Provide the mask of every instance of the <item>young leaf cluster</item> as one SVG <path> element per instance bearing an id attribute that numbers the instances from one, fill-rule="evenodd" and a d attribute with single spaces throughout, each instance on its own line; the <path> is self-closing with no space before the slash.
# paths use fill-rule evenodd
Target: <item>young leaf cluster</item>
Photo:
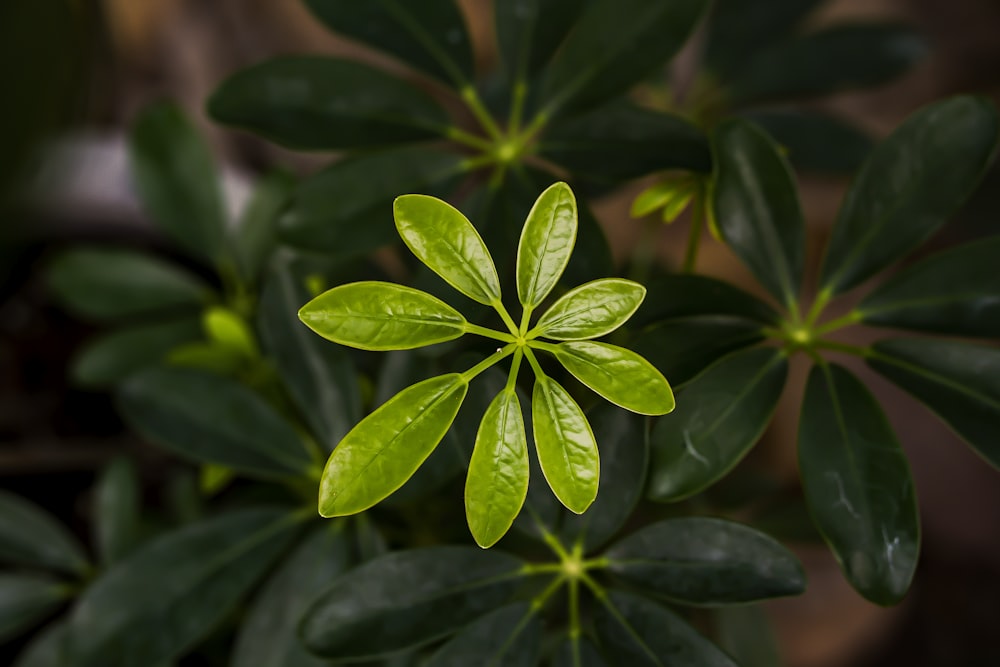
<path id="1" fill-rule="evenodd" d="M 495 309 L 508 331 L 491 330 L 472 323 L 454 308 L 426 292 L 396 284 L 374 281 L 343 284 L 318 296 L 300 309 L 300 319 L 318 334 L 334 342 L 366 350 L 403 350 L 453 340 L 469 333 L 493 339 L 500 345 L 495 353 L 463 372 L 433 377 L 404 389 L 360 422 L 339 443 L 326 464 L 320 486 L 319 511 L 326 517 L 350 515 L 368 509 L 401 487 L 440 443 L 457 415 L 472 379 L 504 358 L 513 357 L 506 386 L 492 399 L 480 423 L 469 467 L 465 497 L 469 526 L 478 544 L 488 548 L 505 534 L 522 508 L 529 482 L 527 441 L 516 381 L 524 358 L 535 374 L 531 405 L 534 438 L 541 469 L 554 494 L 568 509 L 582 514 L 596 498 L 600 474 L 598 447 L 588 420 L 571 394 L 543 369 L 536 355 L 541 351 L 553 355 L 573 376 L 610 402 L 639 414 L 662 415 L 674 410 L 673 394 L 665 378 L 644 358 L 624 348 L 593 340 L 620 328 L 639 307 L 646 293 L 642 285 L 622 279 L 598 279 L 570 290 L 554 302 L 532 326 L 532 317 L 554 289 L 572 254 L 578 227 L 575 196 L 565 183 L 555 183 L 540 195 L 525 220 L 517 251 L 515 288 L 522 311 L 518 325 L 504 305 L 497 271 L 485 243 L 465 216 L 443 201 L 426 195 L 404 195 L 396 199 L 393 209 L 396 226 L 405 243 L 420 260 L 464 296 Z"/>

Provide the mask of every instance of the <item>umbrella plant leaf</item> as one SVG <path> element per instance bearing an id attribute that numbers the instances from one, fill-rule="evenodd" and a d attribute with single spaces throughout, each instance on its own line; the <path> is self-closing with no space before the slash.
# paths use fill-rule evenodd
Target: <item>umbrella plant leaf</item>
<path id="1" fill-rule="evenodd" d="M 134 466 L 127 458 L 117 458 L 106 466 L 99 479 L 95 492 L 95 521 L 94 542 L 100 555 L 102 564 L 109 566 L 121 560 L 133 550 L 140 540 L 140 518 L 141 494 L 140 481 Z"/>
<path id="2" fill-rule="evenodd" d="M 536 377 L 532 398 L 532 418 L 535 444 L 539 462 L 545 478 L 556 497 L 569 509 L 575 513 L 582 514 L 593 502 L 598 491 L 600 467 L 597 444 L 590 426 L 582 410 L 565 389 L 552 379 L 544 377 Z"/>
<path id="3" fill-rule="evenodd" d="M 578 0 L 520 0 L 516 2 L 494 2 L 494 14 L 498 51 L 505 70 L 506 78 L 510 81 L 523 83 L 549 60 L 586 5 Z"/>
<path id="4" fill-rule="evenodd" d="M 90 566 L 82 548 L 74 537 L 50 515 L 39 507 L 19 496 L 0 490 L 0 563 L 44 568 L 71 574 L 83 574 L 89 570 Z"/>
<path id="5" fill-rule="evenodd" d="M 527 602 L 518 602 L 500 608 L 469 624 L 439 649 L 424 663 L 422 667 L 467 667 L 471 665 L 488 665 L 498 667 L 516 667 L 536 665 L 542 648 L 542 624 L 535 609 Z"/>
<path id="6" fill-rule="evenodd" d="M 516 277 L 518 296 L 522 305 L 529 310 L 539 305 L 557 283 L 565 268 L 573 251 L 578 227 L 575 197 L 567 184 L 560 182 L 552 185 L 540 195 L 531 209 L 524 224 L 518 247 L 516 263 Z"/>
<path id="7" fill-rule="evenodd" d="M 574 288 L 558 299 L 540 318 L 534 330 L 536 335 L 558 340 L 583 340 L 603 336 L 622 326 L 640 306 L 646 294 L 646 290 L 642 285 L 625 279 L 606 278 L 589 282 Z"/>
<path id="8" fill-rule="evenodd" d="M 22 632 L 29 629 L 54 611 L 55 608 L 64 603 L 69 593 L 67 586 L 48 576 L 29 574 L 0 573 L 0 642 L 5 642 L 15 637 Z"/>

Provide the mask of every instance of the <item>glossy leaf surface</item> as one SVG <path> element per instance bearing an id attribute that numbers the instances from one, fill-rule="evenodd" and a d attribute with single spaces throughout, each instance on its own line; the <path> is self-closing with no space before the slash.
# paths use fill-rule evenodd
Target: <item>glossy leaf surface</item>
<path id="1" fill-rule="evenodd" d="M 184 317 L 150 324 L 142 324 L 119 329 L 98 337 L 88 343 L 73 362 L 70 375 L 75 383 L 89 387 L 108 387 L 117 383 L 143 368 L 158 364 L 166 359 L 172 350 L 203 338 L 203 331 L 198 317 Z"/>
<path id="2" fill-rule="evenodd" d="M 376 658 L 428 643 L 446 636 L 499 606 L 512 594 L 520 582 L 521 561 L 496 551 L 484 551 L 475 547 L 444 546 L 391 553 L 371 561 L 335 580 L 306 614 L 301 627 L 302 637 L 310 650 L 322 656 L 335 657 L 340 660 Z"/>
<path id="3" fill-rule="evenodd" d="M 136 119 L 129 138 L 129 155 L 133 180 L 144 209 L 157 225 L 175 242 L 196 256 L 209 260 L 217 260 L 223 251 L 227 214 L 210 149 L 181 110 L 172 104 L 162 103 L 146 108 Z"/>
<path id="4" fill-rule="evenodd" d="M 857 307 L 862 320 L 869 324 L 964 336 L 1000 337 L 1000 273 L 997 263 L 1000 252 L 1000 236 L 991 239 L 978 241 L 939 253 L 901 271 L 871 292 Z"/>
<path id="5" fill-rule="evenodd" d="M 338 445 L 328 460 L 321 481 L 319 497 L 319 512 L 324 517 L 341 516 L 360 512 L 376 504 L 404 484 L 436 447 L 450 427 L 456 416 L 468 389 L 468 383 L 461 375 L 454 373 L 428 379 L 403 390 L 356 425 Z"/>
<path id="6" fill-rule="evenodd" d="M 207 635 L 231 613 L 293 539 L 298 530 L 296 523 L 281 509 L 247 509 L 191 524 L 147 544 L 89 587 L 80 599 L 72 614 L 69 629 L 69 644 L 75 667 L 106 667 L 110 665 L 159 665 L 180 657 Z"/>
<path id="7" fill-rule="evenodd" d="M 207 109 L 218 122 L 252 131 L 288 148 L 321 150 L 384 146 L 425 139 L 439 134 L 448 121 L 444 112 L 428 95 L 400 79 L 358 62 L 324 57 L 286 56 L 273 59 L 240 71 L 222 83 L 209 100 Z"/>
<path id="8" fill-rule="evenodd" d="M 919 548 L 919 521 L 913 483 L 906 457 L 876 400 L 860 380 L 839 365 L 814 366 L 808 381 L 799 428 L 799 465 L 804 492 L 811 515 L 852 586 L 867 599 L 882 605 L 896 604 L 906 594 L 915 570 Z"/>
<path id="9" fill-rule="evenodd" d="M 787 306 L 796 303 L 801 283 L 805 248 L 805 226 L 792 173 L 778 146 L 762 131 L 746 121 L 729 120 L 716 127 L 713 139 L 713 152 L 716 162 L 713 205 L 719 230 L 724 240 L 777 299 Z"/>
<path id="10" fill-rule="evenodd" d="M 502 607 L 471 623 L 434 653 L 422 667 L 467 667 L 471 665 L 488 665 L 492 667 L 529 667 L 537 664 L 542 645 L 542 624 L 535 610 L 526 602 L 519 602 Z"/>
<path id="11" fill-rule="evenodd" d="M 0 642 L 5 642 L 30 628 L 44 618 L 63 602 L 67 595 L 67 589 L 54 579 L 37 575 L 0 573 Z"/>
<path id="12" fill-rule="evenodd" d="M 397 284 L 378 281 L 365 281 L 338 286 L 314 298 L 299 310 L 299 318 L 312 330 L 327 339 L 340 344 L 367 350 L 391 350 L 410 349 L 456 339 L 465 333 L 465 318 L 449 305 L 425 292 Z"/>
<path id="13" fill-rule="evenodd" d="M 551 351 L 565 368 L 575 377 L 598 394 L 614 404 L 640 414 L 651 415 L 661 415 L 671 412 L 675 405 L 674 397 L 668 382 L 654 366 L 637 354 L 627 349 L 605 343 L 586 341 L 575 341 L 544 348 Z"/>
<path id="14" fill-rule="evenodd" d="M 518 297 L 522 305 L 527 308 L 534 308 L 542 302 L 559 280 L 572 254 L 577 235 L 578 219 L 575 197 L 567 184 L 559 182 L 552 185 L 542 192 L 528 214 L 523 227 L 518 247 L 516 263 L 516 277 Z"/>
<path id="15" fill-rule="evenodd" d="M 194 310 L 205 304 L 209 296 L 208 288 L 200 280 L 180 269 L 157 258 L 131 251 L 101 248 L 79 248 L 67 251 L 58 257 L 50 267 L 49 283 L 59 301 L 79 315 L 97 320 L 112 320 L 144 315 L 163 310 Z"/>
<path id="16" fill-rule="evenodd" d="M 541 68 L 554 53 L 586 4 L 575 0 L 520 0 L 516 2 L 498 2 L 494 4 L 494 17 L 498 50 L 508 80 L 522 82 Z"/>
<path id="17" fill-rule="evenodd" d="M 305 445 L 292 427 L 262 398 L 237 381 L 198 370 L 178 368 L 152 368 L 136 374 L 124 383 L 118 396 L 119 409 L 127 422 L 141 434 L 155 443 L 189 459 L 222 465 L 244 474 L 271 478 L 305 475 L 312 464 Z"/>
<path id="18" fill-rule="evenodd" d="M 545 478 L 556 497 L 569 509 L 578 514 L 583 513 L 595 499 L 599 485 L 600 466 L 597 445 L 589 423 L 579 406 L 563 387 L 549 377 L 537 377 L 535 383 L 532 398 L 532 418 L 535 444 L 539 462 Z"/>
<path id="19" fill-rule="evenodd" d="M 778 110 L 765 109 L 748 112 L 740 115 L 764 129 L 784 149 L 791 164 L 800 170 L 841 173 L 851 173 L 859 168 L 874 145 L 873 139 L 860 129 L 830 114 L 799 109 L 791 110 Z"/>
<path id="20" fill-rule="evenodd" d="M 842 205 L 824 257 L 821 274 L 823 289 L 834 294 L 848 290 L 900 258 L 927 239 L 954 213 L 977 185 L 992 156 L 998 137 L 998 114 L 990 101 L 972 97 L 956 97 L 930 105 L 912 115 L 873 151 L 856 177 Z"/>
<path id="21" fill-rule="evenodd" d="M 41 567 L 71 574 L 83 574 L 90 567 L 82 548 L 73 536 L 49 514 L 34 504 L 16 495 L 0 490 L 0 562 L 31 567 Z"/>
<path id="22" fill-rule="evenodd" d="M 587 7 L 545 71 L 541 87 L 544 108 L 550 113 L 559 112 L 564 115 L 596 106 L 626 90 L 655 70 L 676 53 L 686 41 L 708 4 L 701 0 L 672 0 L 668 2 L 647 3 L 642 0 L 596 0 Z"/>
<path id="23" fill-rule="evenodd" d="M 94 519 L 95 523 L 94 539 L 101 562 L 107 567 L 121 560 L 130 553 L 140 540 L 139 509 L 141 505 L 140 481 L 134 466 L 128 459 L 118 458 L 109 463 L 102 472 L 96 487 Z"/>
<path id="24" fill-rule="evenodd" d="M 403 195 L 394 200 L 393 209 L 397 230 L 408 247 L 421 261 L 456 289 L 475 301 L 488 305 L 500 299 L 500 286 L 495 266 L 485 244 L 476 229 L 462 213 L 442 200 L 424 195 Z"/>
<path id="25" fill-rule="evenodd" d="M 943 420 L 982 457 L 994 467 L 1000 469 L 1000 443 L 996 436 L 1000 423 L 1000 352 L 996 348 L 955 342 L 914 339 L 895 339 L 877 342 L 873 347 L 874 355 L 867 359 L 870 366 L 922 402 Z"/>
<path id="26" fill-rule="evenodd" d="M 486 549 L 496 543 L 507 531 L 520 511 L 526 496 L 529 479 L 529 464 L 525 429 L 520 402 L 515 391 L 504 390 L 491 402 L 482 419 L 476 438 L 465 487 L 465 502 L 467 518 L 471 532 L 478 545 Z"/>
<path id="27" fill-rule="evenodd" d="M 605 278 L 586 283 L 571 290 L 558 299 L 540 318 L 535 328 L 538 335 L 557 340 L 581 340 L 600 337 L 609 333 L 623 325 L 639 307 L 647 292 L 642 285 L 625 279 Z"/>
<path id="28" fill-rule="evenodd" d="M 687 385 L 678 400 L 680 410 L 656 423 L 651 437 L 652 463 L 648 492 L 651 498 L 661 501 L 676 501 L 698 493 L 726 475 L 754 446 L 770 422 L 785 384 L 788 370 L 787 358 L 781 351 L 771 348 L 757 348 L 732 354 L 710 367 Z"/>

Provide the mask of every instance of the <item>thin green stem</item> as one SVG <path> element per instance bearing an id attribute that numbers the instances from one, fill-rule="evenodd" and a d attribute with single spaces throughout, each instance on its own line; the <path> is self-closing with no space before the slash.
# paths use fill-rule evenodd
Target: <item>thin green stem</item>
<path id="1" fill-rule="evenodd" d="M 563 573 L 564 569 L 561 563 L 529 563 L 522 566 L 520 571 L 525 576 L 530 576 L 539 574 L 556 573 Z"/>
<path id="2" fill-rule="evenodd" d="M 508 378 L 504 391 L 509 394 L 515 391 L 516 382 L 523 356 L 523 348 L 519 345 L 514 353 Z"/>
<path id="3" fill-rule="evenodd" d="M 527 85 L 522 79 L 518 79 L 513 86 L 513 91 L 512 104 L 508 124 L 508 130 L 511 135 L 516 135 L 520 128 L 521 117 L 523 112 L 523 108 L 527 93 Z"/>
<path id="4" fill-rule="evenodd" d="M 682 273 L 692 273 L 694 270 L 699 249 L 704 217 L 701 208 L 701 203 L 696 199 L 693 207 L 690 227 L 688 241 L 681 270 Z"/>
<path id="5" fill-rule="evenodd" d="M 525 337 L 529 331 L 530 320 L 533 310 L 533 306 L 524 306 L 520 325 L 518 330 L 521 337 Z"/>
<path id="6" fill-rule="evenodd" d="M 495 190 L 502 186 L 505 178 L 508 165 L 506 162 L 499 162 L 493 171 L 488 185 L 490 189 Z"/>
<path id="7" fill-rule="evenodd" d="M 537 525 L 544 541 L 549 548 L 557 555 L 562 563 L 571 559 L 570 555 L 557 537 L 550 532 L 544 525 L 538 523 Z M 561 563 L 559 568 L 562 568 Z"/>
<path id="8" fill-rule="evenodd" d="M 806 327 L 812 327 L 820 316 L 832 297 L 832 295 L 829 290 L 825 289 L 818 293 L 806 317 L 805 324 Z"/>
<path id="9" fill-rule="evenodd" d="M 816 349 L 824 349 L 841 352 L 858 356 L 864 358 L 870 356 L 871 352 L 870 348 L 852 345 L 829 340 L 817 340 L 812 343 L 812 347 Z"/>
<path id="10" fill-rule="evenodd" d="M 469 147 L 485 151 L 492 151 L 494 145 L 484 138 L 473 134 L 455 126 L 449 126 L 444 130 L 445 137 Z"/>
<path id="11" fill-rule="evenodd" d="M 460 92 L 461 96 L 474 116 L 490 137 L 497 141 L 503 140 L 504 136 L 501 130 L 482 102 L 475 90 L 473 86 L 464 86 Z"/>
<path id="12" fill-rule="evenodd" d="M 513 353 L 518 347 L 515 343 L 510 343 L 500 349 L 471 368 L 461 374 L 462 378 L 467 382 L 469 381 L 485 370 L 494 365 L 507 356 Z"/>
<path id="13" fill-rule="evenodd" d="M 532 339 L 528 341 L 527 345 L 532 348 L 542 350 L 554 354 L 558 351 L 558 345 L 539 340 Z"/>
<path id="14" fill-rule="evenodd" d="M 511 334 L 515 339 L 520 336 L 520 332 L 513 319 L 501 301 L 499 299 L 491 303 L 492 307 L 497 311 L 504 323 L 508 328 Z"/>
<path id="15" fill-rule="evenodd" d="M 464 330 L 469 333 L 500 341 L 506 343 L 514 343 L 515 337 L 510 334 L 494 330 L 466 322 L 464 326 Z"/>
<path id="16" fill-rule="evenodd" d="M 578 652 L 579 649 L 577 641 L 581 633 L 581 627 L 579 613 L 579 580 L 575 577 L 569 579 L 568 586 L 568 596 L 569 636 L 572 642 L 574 652 Z"/>
<path id="17" fill-rule="evenodd" d="M 543 380 L 547 377 L 541 367 L 530 347 L 523 347 L 524 353 L 537 377 L 539 380 Z"/>
<path id="18" fill-rule="evenodd" d="M 559 576 L 554 578 L 544 590 L 533 598 L 531 602 L 531 610 L 535 612 L 540 611 L 544 606 L 548 599 L 561 587 L 565 580 L 565 576 Z"/>
<path id="19" fill-rule="evenodd" d="M 588 574 L 585 572 L 580 575 L 579 579 L 584 583 L 599 600 L 603 601 L 607 598 L 607 594 L 603 587 L 599 584 Z"/>
<path id="20" fill-rule="evenodd" d="M 496 163 L 496 158 L 491 152 L 490 154 L 480 155 L 463 160 L 460 166 L 461 171 L 470 171 L 482 167 L 488 166 Z"/>
<path id="21" fill-rule="evenodd" d="M 859 323 L 862 318 L 862 313 L 858 311 L 852 311 L 846 315 L 835 319 L 815 328 L 812 332 L 814 336 L 821 336 L 851 325 Z"/>

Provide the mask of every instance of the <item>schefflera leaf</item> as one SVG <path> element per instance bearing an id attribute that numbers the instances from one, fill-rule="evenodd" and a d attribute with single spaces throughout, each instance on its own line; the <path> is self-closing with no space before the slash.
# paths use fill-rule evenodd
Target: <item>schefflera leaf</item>
<path id="1" fill-rule="evenodd" d="M 564 271 L 574 247 L 578 225 L 578 216 L 575 198 L 567 183 L 558 182 L 546 189 L 538 198 L 529 212 L 522 230 L 516 259 L 516 276 L 518 296 L 521 303 L 527 310 L 539 305 L 551 291 Z"/>
<path id="2" fill-rule="evenodd" d="M 603 336 L 622 326 L 637 310 L 645 298 L 646 290 L 642 285 L 625 279 L 607 278 L 592 281 L 571 290 L 558 299 L 540 318 L 533 333 L 556 340 L 584 340 Z"/>
<path id="3" fill-rule="evenodd" d="M 409 349 L 452 340 L 464 335 L 466 320 L 460 313 L 436 297 L 417 289 L 380 281 L 365 281 L 338 286 L 313 299 L 300 309 L 299 318 L 315 332 L 333 342 L 361 349 L 381 351 Z"/>

